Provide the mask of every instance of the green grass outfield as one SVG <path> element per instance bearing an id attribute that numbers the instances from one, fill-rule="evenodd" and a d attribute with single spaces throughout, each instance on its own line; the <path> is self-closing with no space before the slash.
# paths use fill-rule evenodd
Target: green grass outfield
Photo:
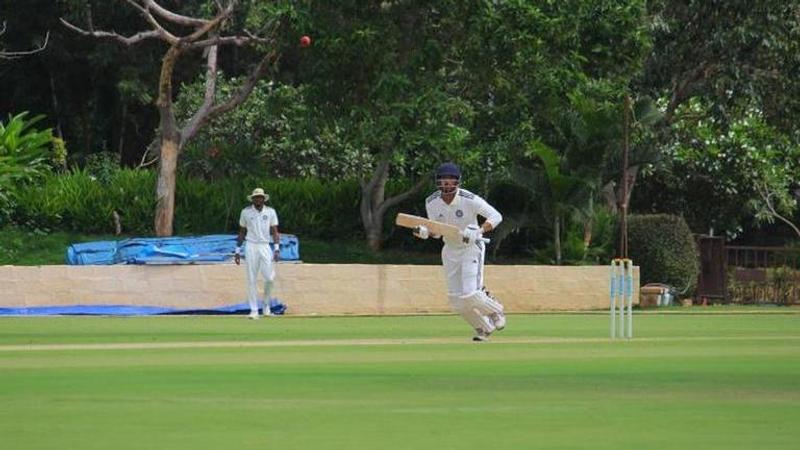
<path id="1" fill-rule="evenodd" d="M 467 327 L 455 316 L 287 318 L 249 321 L 240 316 L 120 318 L 96 317 L 0 318 L 0 449 L 49 449 L 531 449 L 607 448 L 612 449 L 794 449 L 800 441 L 800 313 L 777 307 L 772 314 L 641 314 L 635 318 L 636 339 L 630 342 L 607 341 L 608 319 L 604 314 L 510 315 L 508 328 L 488 343 L 471 344 Z"/>

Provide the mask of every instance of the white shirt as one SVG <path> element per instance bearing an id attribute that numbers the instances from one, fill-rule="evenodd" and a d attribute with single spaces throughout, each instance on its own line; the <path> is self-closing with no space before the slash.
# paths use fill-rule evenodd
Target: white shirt
<path id="1" fill-rule="evenodd" d="M 246 241 L 256 243 L 268 243 L 271 241 L 270 234 L 270 228 L 273 226 L 278 226 L 278 219 L 276 211 L 272 208 L 263 205 L 261 212 L 252 205 L 243 209 L 240 214 L 239 225 L 247 229 Z"/>
<path id="2" fill-rule="evenodd" d="M 452 202 L 448 204 L 442 200 L 440 191 L 436 191 L 426 199 L 426 207 L 427 217 L 432 220 L 454 225 L 460 230 L 464 230 L 469 224 L 478 225 L 477 216 L 484 217 L 495 229 L 502 220 L 502 215 L 493 207 L 481 197 L 469 191 L 459 188 Z M 445 243 L 451 245 L 464 245 L 460 242 L 450 242 L 445 238 Z"/>

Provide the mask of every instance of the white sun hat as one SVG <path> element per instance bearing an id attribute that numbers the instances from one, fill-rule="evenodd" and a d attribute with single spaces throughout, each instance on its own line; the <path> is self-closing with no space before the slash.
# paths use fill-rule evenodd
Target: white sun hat
<path id="1" fill-rule="evenodd" d="M 252 191 L 252 193 L 248 196 L 248 200 L 252 200 L 253 197 L 257 197 L 259 196 L 264 197 L 265 201 L 269 200 L 269 195 L 265 193 L 263 189 L 261 188 L 257 188 Z"/>

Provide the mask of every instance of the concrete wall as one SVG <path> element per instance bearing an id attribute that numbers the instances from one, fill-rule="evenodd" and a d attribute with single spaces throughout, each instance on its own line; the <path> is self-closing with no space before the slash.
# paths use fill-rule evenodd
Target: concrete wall
<path id="1" fill-rule="evenodd" d="M 243 302 L 246 298 L 244 265 L 209 265 L 138 266 L 134 265 L 100 266 L 0 266 L 0 307 L 24 307 L 77 304 L 163 306 L 181 308 L 209 308 Z M 278 264 L 275 295 L 288 305 L 290 314 L 405 314 L 431 312 L 449 312 L 441 266 L 395 265 L 362 265 Z M 609 268 L 605 266 L 558 267 L 554 266 L 512 266 L 490 265 L 486 269 L 486 284 L 489 289 L 506 307 L 509 312 L 529 312 L 547 310 L 579 310 L 608 308 Z M 638 266 L 635 270 L 635 302 L 638 301 Z"/>

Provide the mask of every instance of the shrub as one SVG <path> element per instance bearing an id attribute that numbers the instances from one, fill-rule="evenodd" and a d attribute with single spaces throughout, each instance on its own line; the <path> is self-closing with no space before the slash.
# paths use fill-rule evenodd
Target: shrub
<path id="1" fill-rule="evenodd" d="M 33 180 L 38 178 L 50 170 L 48 163 L 48 154 L 53 143 L 53 137 L 50 129 L 38 130 L 32 127 L 45 117 L 40 115 L 26 120 L 27 111 L 14 116 L 10 116 L 6 122 L 0 121 L 0 202 L 11 202 L 13 196 L 18 188 Z"/>
<path id="2" fill-rule="evenodd" d="M 121 166 L 120 161 L 121 159 L 119 153 L 103 152 L 95 153 L 88 155 L 84 166 L 84 170 L 103 184 L 109 184 Z"/>
<path id="3" fill-rule="evenodd" d="M 238 231 L 238 220 L 241 209 L 248 204 L 247 197 L 254 187 L 263 187 L 271 196 L 269 204 L 278 210 L 282 230 L 289 233 L 324 239 L 343 237 L 358 238 L 363 236 L 359 207 L 360 201 L 360 186 L 357 180 L 325 182 L 315 178 L 301 179 L 274 179 L 233 177 L 214 180 L 205 180 L 179 175 L 176 182 L 174 229 L 176 234 L 230 233 Z M 83 169 L 46 177 L 38 184 L 22 191 L 14 208 L 13 220 L 27 228 L 49 229 L 87 233 L 108 233 L 114 230 L 112 215 L 115 210 L 120 216 L 123 232 L 129 234 L 152 235 L 155 203 L 155 172 L 151 170 L 120 169 L 107 173 L 103 180 Z M 390 230 L 393 222 L 390 218 L 401 208 L 422 208 L 425 192 L 388 212 L 386 219 L 386 231 Z M 392 182 L 387 185 L 387 196 L 397 193 L 407 188 L 407 182 Z"/>
<path id="4" fill-rule="evenodd" d="M 698 250 L 693 235 L 686 222 L 682 217 L 664 214 L 653 215 L 631 215 L 628 220 L 628 241 L 629 255 L 633 262 L 640 267 L 641 284 L 654 283 L 665 283 L 673 286 L 683 293 L 692 291 L 696 286 L 699 270 Z"/>

